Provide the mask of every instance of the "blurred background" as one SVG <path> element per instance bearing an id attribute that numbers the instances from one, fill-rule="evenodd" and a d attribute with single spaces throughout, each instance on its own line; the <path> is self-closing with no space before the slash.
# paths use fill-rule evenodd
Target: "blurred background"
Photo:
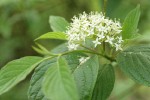
<path id="1" fill-rule="evenodd" d="M 4 66 L 7 62 L 24 56 L 33 55 L 39 55 L 30 47 L 34 44 L 33 40 L 42 34 L 51 31 L 50 26 L 48 22 L 50 15 L 55 15 L 65 17 L 69 22 L 73 15 L 78 15 L 78 13 L 94 11 L 102 11 L 103 7 L 103 0 L 0 0 L 0 67 Z M 148 0 L 108 0 L 106 12 L 106 15 L 111 18 L 119 18 L 122 23 L 127 13 L 134 8 L 140 3 L 141 9 L 141 16 L 138 28 L 139 28 L 139 33 L 145 35 L 141 40 L 145 39 L 149 44 L 150 42 L 150 1 Z M 150 88 L 142 86 L 136 85 L 133 81 L 129 79 L 117 68 L 116 75 L 116 80 L 115 87 L 110 98 L 107 100 L 150 100 Z M 0 95 L 0 100 L 27 100 L 27 92 L 31 75 L 29 75 L 26 80 L 22 82 L 15 87 L 10 91 L 1 96 Z M 48 49 L 52 49 L 56 45 L 60 43 L 60 41 L 50 42 L 52 41 L 41 41 Z"/>

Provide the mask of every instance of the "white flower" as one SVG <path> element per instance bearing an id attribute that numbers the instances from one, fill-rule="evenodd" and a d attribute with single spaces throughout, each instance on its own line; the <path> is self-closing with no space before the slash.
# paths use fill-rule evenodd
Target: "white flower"
<path id="1" fill-rule="evenodd" d="M 69 43 L 68 46 L 69 50 L 77 50 L 77 48 L 79 45 L 80 44 Z"/>
<path id="2" fill-rule="evenodd" d="M 90 36 L 94 34 L 94 28 L 90 28 L 92 29 L 87 30 L 88 34 L 87 36 Z"/>
<path id="3" fill-rule="evenodd" d="M 99 38 L 96 38 L 96 40 L 92 42 L 95 44 L 95 48 L 98 44 L 101 44 L 101 42 L 99 42 Z"/>
<path id="4" fill-rule="evenodd" d="M 103 14 L 104 13 L 92 12 L 90 14 L 86 14 L 84 11 L 83 14 L 79 14 L 79 17 L 74 16 L 72 20 L 73 21 L 68 28 L 66 32 L 65 32 L 68 38 L 68 49 L 71 50 L 76 50 L 80 45 L 84 43 L 86 38 L 91 38 L 96 48 L 99 44 L 100 46 L 102 42 L 107 42 L 111 46 L 116 48 L 116 52 L 117 50 L 121 50 L 122 42 L 123 42 L 121 34 L 120 34 L 122 30 L 122 27 L 119 21 L 114 20 L 114 21 L 110 19 L 105 17 Z"/>
<path id="5" fill-rule="evenodd" d="M 112 46 L 114 38 L 112 37 L 107 36 L 106 40 L 104 41 L 110 43 Z"/>
<path id="6" fill-rule="evenodd" d="M 89 57 L 81 57 L 79 60 L 80 65 L 81 65 L 87 61 L 87 60 L 91 58 Z"/>
<path id="7" fill-rule="evenodd" d="M 119 44 L 115 43 L 116 51 L 121 50 L 122 50 L 121 45 L 122 44 Z"/>
<path id="8" fill-rule="evenodd" d="M 104 33 L 102 32 L 100 33 L 97 34 L 97 35 L 99 39 L 101 39 L 105 38 Z"/>
<path id="9" fill-rule="evenodd" d="M 122 37 L 117 37 L 118 39 L 118 43 L 122 43 L 123 42 Z"/>

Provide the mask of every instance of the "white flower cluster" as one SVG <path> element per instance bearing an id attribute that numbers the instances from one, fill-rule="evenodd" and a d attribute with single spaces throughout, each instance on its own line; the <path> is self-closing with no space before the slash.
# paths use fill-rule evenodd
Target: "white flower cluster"
<path id="1" fill-rule="evenodd" d="M 74 16 L 72 20 L 73 21 L 68 28 L 68 30 L 66 32 L 68 39 L 68 46 L 69 50 L 77 50 L 80 45 L 81 44 L 85 42 L 86 38 L 90 38 L 94 41 L 92 41 L 94 44 L 96 48 L 98 44 L 99 46 L 102 42 L 106 42 L 110 44 L 111 46 L 116 48 L 116 52 L 118 50 L 122 50 L 121 45 L 123 41 L 122 38 L 121 34 L 120 34 L 122 30 L 121 30 L 122 28 L 120 22 L 115 20 L 114 21 L 110 19 L 105 17 L 103 14 L 104 13 L 92 12 L 90 14 L 86 14 L 84 11 L 83 14 L 79 14 L 79 17 Z"/>

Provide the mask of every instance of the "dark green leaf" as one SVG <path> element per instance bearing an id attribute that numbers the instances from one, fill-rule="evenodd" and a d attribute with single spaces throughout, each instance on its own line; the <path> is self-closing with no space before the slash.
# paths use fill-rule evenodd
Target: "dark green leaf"
<path id="1" fill-rule="evenodd" d="M 97 78 L 99 66 L 98 57 L 96 56 L 91 57 L 87 62 L 86 62 L 81 65 L 78 66 L 75 70 L 73 74 L 75 78 L 76 83 L 78 88 L 78 91 L 80 96 L 80 100 L 90 100 L 91 98 L 95 83 Z M 71 60 L 73 60 L 72 58 Z"/>
<path id="2" fill-rule="evenodd" d="M 78 96 L 76 88 L 75 83 L 71 74 L 69 70 L 69 68 L 65 60 L 61 58 L 59 58 L 57 62 L 51 66 L 49 68 L 44 76 L 43 83 L 42 88 L 43 86 L 43 91 L 45 95 L 48 99 L 57 100 L 78 100 Z"/>
<path id="3" fill-rule="evenodd" d="M 40 85 L 42 85 L 43 77 L 44 74 L 50 66 L 52 66 L 53 63 L 56 62 L 56 59 L 52 60 L 53 59 L 49 60 L 48 60 L 40 64 L 36 69 L 32 77 L 30 84 L 29 92 L 28 93 L 29 95 L 29 99 L 32 100 L 46 100 L 46 99 L 42 91 L 41 90 L 42 86 Z M 84 54 L 72 53 L 65 56 L 65 57 L 68 63 L 69 67 L 72 73 L 74 71 L 79 64 L 79 57 L 81 56 L 85 56 Z M 59 51 L 60 52 L 64 51 L 64 49 L 60 49 L 60 47 L 64 47 L 63 48 L 67 46 L 63 46 L 66 44 L 63 44 L 59 46 L 52 50 L 52 52 L 56 52 L 55 53 Z"/>
<path id="4" fill-rule="evenodd" d="M 25 79 L 28 74 L 41 62 L 42 58 L 40 57 L 29 56 L 27 57 L 23 57 L 23 58 L 12 61 L 5 65 L 0 71 L 0 95 L 11 89 L 11 88 L 24 79 Z"/>
<path id="5" fill-rule="evenodd" d="M 58 16 L 50 16 L 49 21 L 50 24 L 53 31 L 56 32 L 65 32 L 67 28 L 68 25 L 69 27 L 69 23 L 63 18 Z"/>
<path id="6" fill-rule="evenodd" d="M 43 77 L 45 73 L 50 66 L 52 66 L 52 64 L 53 64 L 57 61 L 54 59 L 50 59 L 52 60 L 48 60 L 41 63 L 35 70 L 34 75 L 33 73 L 32 78 L 30 82 L 30 86 L 28 92 L 28 94 L 29 100 L 47 100 L 42 91 L 42 85 Z"/>
<path id="7" fill-rule="evenodd" d="M 111 93 L 112 90 L 114 86 L 115 78 L 114 70 L 112 66 L 113 65 L 108 64 L 103 66 L 102 67 L 99 71 L 97 79 L 93 93 L 92 98 L 92 100 L 106 100 Z"/>
<path id="8" fill-rule="evenodd" d="M 134 80 L 139 83 L 142 84 L 149 86 L 150 86 L 150 45 L 139 45 L 137 46 L 133 46 L 128 48 L 122 52 L 117 56 L 117 61 L 119 65 L 119 66 L 122 70 L 122 71 L 128 75 Z"/>
<path id="9" fill-rule="evenodd" d="M 78 53 L 74 52 L 76 53 L 71 53 L 65 56 L 64 56 L 68 63 L 68 65 L 71 71 L 72 74 L 80 64 L 79 61 L 80 57 L 84 57 L 88 56 L 82 53 Z"/>
<path id="10" fill-rule="evenodd" d="M 65 44 L 62 44 L 51 50 L 51 52 L 56 54 L 68 51 L 67 44 L 68 43 L 63 43 Z"/>
<path id="11" fill-rule="evenodd" d="M 54 39 L 63 40 L 67 40 L 66 35 L 65 33 L 59 32 L 49 32 L 47 33 L 42 35 L 36 39 L 35 38 L 35 42 L 36 40 L 45 39 Z"/>
<path id="12" fill-rule="evenodd" d="M 123 24 L 122 33 L 123 39 L 129 39 L 134 37 L 135 35 L 136 37 L 138 22 L 139 22 L 140 14 L 140 6 L 138 5 L 137 7 L 130 12 L 129 13 L 126 17 Z"/>

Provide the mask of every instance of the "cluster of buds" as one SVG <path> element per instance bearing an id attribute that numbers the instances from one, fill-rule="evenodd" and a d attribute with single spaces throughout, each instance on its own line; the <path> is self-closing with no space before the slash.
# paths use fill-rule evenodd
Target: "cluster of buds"
<path id="1" fill-rule="evenodd" d="M 116 48 L 116 51 L 121 50 L 122 50 L 122 42 L 123 42 L 121 34 L 120 34 L 122 30 L 122 27 L 119 21 L 114 20 L 114 21 L 110 19 L 105 17 L 103 14 L 104 13 L 92 12 L 90 14 L 86 14 L 84 11 L 83 14 L 79 14 L 79 17 L 74 16 L 72 20 L 72 22 L 68 28 L 66 32 L 65 32 L 68 38 L 68 49 L 71 50 L 77 50 L 80 46 L 80 45 L 85 43 L 86 38 L 88 38 L 92 39 L 92 43 L 93 43 L 95 48 L 99 45 L 100 45 L 105 42 L 111 44 L 109 45 Z"/>

